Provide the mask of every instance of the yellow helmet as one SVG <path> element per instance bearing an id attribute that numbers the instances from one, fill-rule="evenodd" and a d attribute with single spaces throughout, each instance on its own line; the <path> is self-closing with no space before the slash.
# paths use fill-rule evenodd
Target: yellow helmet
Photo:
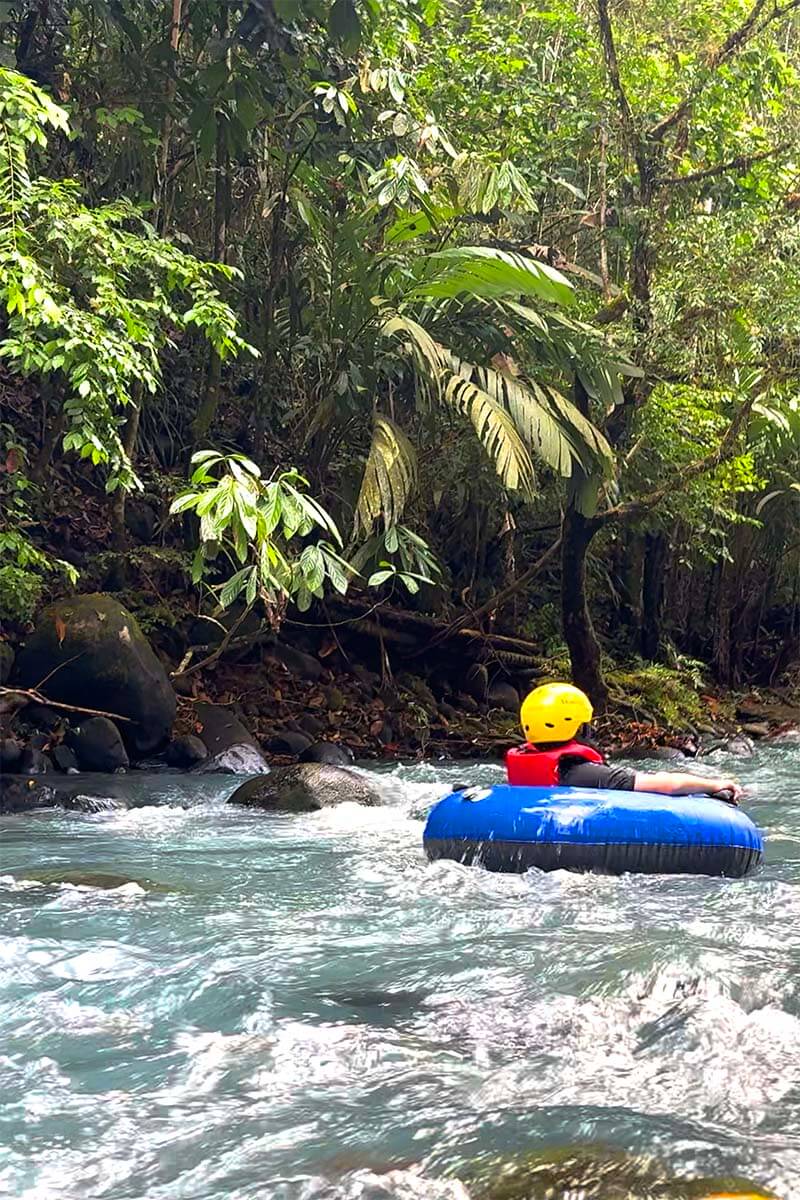
<path id="1" fill-rule="evenodd" d="M 520 714 L 522 728 L 527 741 L 535 743 L 565 742 L 575 737 L 581 725 L 591 721 L 593 713 L 591 702 L 581 690 L 570 684 L 554 683 L 540 686 L 533 690 L 522 703 Z"/>

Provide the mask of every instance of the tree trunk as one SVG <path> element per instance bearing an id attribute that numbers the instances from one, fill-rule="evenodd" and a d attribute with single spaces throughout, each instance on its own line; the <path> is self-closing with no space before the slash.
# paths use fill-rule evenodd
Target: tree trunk
<path id="1" fill-rule="evenodd" d="M 134 385 L 128 410 L 129 414 L 122 433 L 122 443 L 123 449 L 132 467 L 135 462 L 141 411 L 142 395 L 141 385 Z M 111 515 L 112 538 L 115 549 L 123 550 L 127 547 L 128 539 L 125 521 L 126 515 L 127 491 L 120 486 L 113 495 Z"/>
<path id="2" fill-rule="evenodd" d="M 597 712 L 603 712 L 607 706 L 608 693 L 601 667 L 601 653 L 589 611 L 586 594 L 586 561 L 587 551 L 595 530 L 592 520 L 570 505 L 565 514 L 562 530 L 562 558 L 561 600 L 563 633 L 569 652 L 574 683 L 588 694 Z"/>
<path id="3" fill-rule="evenodd" d="M 661 532 L 649 532 L 645 535 L 644 544 L 645 548 L 642 587 L 642 614 L 641 645 L 642 655 L 645 660 L 653 662 L 662 661 L 664 645 L 662 630 L 665 574 L 669 544 L 665 535 Z"/>
<path id="4" fill-rule="evenodd" d="M 601 669 L 601 654 L 589 610 L 586 591 L 586 558 L 589 545 L 598 528 L 597 522 L 577 510 L 577 497 L 582 491 L 581 484 L 587 481 L 576 465 L 570 485 L 570 496 L 562 524 L 561 571 L 561 608 L 563 633 L 569 651 L 573 681 L 589 695 L 597 712 L 603 712 L 607 706 L 608 693 Z M 577 373 L 574 379 L 573 394 L 575 405 L 584 416 L 588 416 L 589 396 Z"/>
<path id="5" fill-rule="evenodd" d="M 226 263 L 228 254 L 228 231 L 231 207 L 231 181 L 227 114 L 217 111 L 216 123 L 214 230 L 213 258 L 220 263 Z M 206 438 L 213 423 L 220 402 L 221 360 L 216 350 L 211 348 L 203 396 L 194 420 L 192 430 L 195 449 Z M 221 31 L 223 38 L 228 35 L 228 14 L 226 9 Z M 228 70 L 231 65 L 230 49 L 227 55 Z"/>

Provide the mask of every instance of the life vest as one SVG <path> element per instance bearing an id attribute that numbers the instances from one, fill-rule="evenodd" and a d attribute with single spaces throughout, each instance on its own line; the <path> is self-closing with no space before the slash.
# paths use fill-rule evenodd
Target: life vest
<path id="1" fill-rule="evenodd" d="M 506 755 L 507 778 L 510 785 L 551 787 L 559 784 L 559 764 L 563 758 L 578 758 L 594 764 L 602 764 L 606 761 L 600 753 L 588 745 L 573 740 L 547 749 L 540 749 L 530 743 L 509 749 Z"/>

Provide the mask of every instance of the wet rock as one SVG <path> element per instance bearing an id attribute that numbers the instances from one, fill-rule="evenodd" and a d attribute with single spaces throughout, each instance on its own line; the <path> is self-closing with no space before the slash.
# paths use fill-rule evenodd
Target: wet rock
<path id="1" fill-rule="evenodd" d="M 119 731 L 114 723 L 106 717 L 93 717 L 81 722 L 79 726 L 69 731 L 66 738 L 69 748 L 73 750 L 82 769 L 87 771 L 114 772 L 129 765 L 129 759 Z"/>
<path id="2" fill-rule="evenodd" d="M 266 746 L 269 751 L 276 754 L 280 754 L 298 756 L 311 747 L 313 741 L 306 734 L 289 730 L 284 730 L 276 733 L 268 739 Z"/>
<path id="3" fill-rule="evenodd" d="M 17 658 L 15 672 L 18 682 L 33 687 L 47 675 L 47 695 L 65 704 L 85 705 L 91 696 L 92 706 L 130 719 L 123 726 L 123 736 L 131 753 L 139 757 L 162 747 L 167 741 L 176 712 L 176 698 L 165 671 L 132 615 L 113 596 L 97 593 L 59 601 L 42 611 L 35 631 Z"/>
<path id="4" fill-rule="evenodd" d="M 337 743 L 320 741 L 311 745 L 300 754 L 300 762 L 310 762 L 346 766 L 353 762 L 353 754 L 349 749 Z"/>
<path id="5" fill-rule="evenodd" d="M 285 767 L 273 768 L 269 774 L 243 783 L 230 798 L 227 803 L 276 812 L 309 812 L 347 802 L 369 805 L 381 804 L 381 793 L 371 781 L 353 770 L 338 766 L 313 763 L 303 763 Z"/>
<path id="6" fill-rule="evenodd" d="M 270 649 L 269 656 L 283 665 L 291 674 L 315 683 L 321 678 L 323 670 L 322 666 L 318 660 L 309 654 L 280 642 L 276 642 Z"/>
<path id="7" fill-rule="evenodd" d="M 0 738 L 0 776 L 5 772 L 12 772 L 17 770 L 22 756 L 23 748 L 22 744 L 13 737 Z"/>
<path id="8" fill-rule="evenodd" d="M 42 775 L 50 772 L 52 764 L 41 748 L 29 744 L 23 749 L 18 768 L 20 774 L 29 775 Z"/>
<path id="9" fill-rule="evenodd" d="M 742 725 L 742 733 L 751 738 L 761 739 L 769 736 L 770 727 L 767 721 L 762 722 L 749 722 Z"/>
<path id="10" fill-rule="evenodd" d="M 13 648 L 6 642 L 0 642 L 0 686 L 5 685 L 11 676 L 15 659 L 15 654 Z"/>
<path id="11" fill-rule="evenodd" d="M 652 747 L 635 746 L 627 748 L 611 756 L 615 758 L 622 758 L 635 761 L 646 760 L 653 760 L 667 762 L 682 762 L 685 758 L 683 751 L 675 747 L 658 746 Z"/>
<path id="12" fill-rule="evenodd" d="M 487 695 L 487 701 L 490 707 L 497 708 L 516 714 L 520 712 L 520 697 L 516 688 L 508 682 L 502 681 L 496 681 L 490 685 Z"/>
<path id="13" fill-rule="evenodd" d="M 705 757 L 717 752 L 741 758 L 750 758 L 754 756 L 755 750 L 754 745 L 750 738 L 743 734 L 737 734 L 732 737 L 713 740 L 703 745 L 698 752 L 698 757 Z"/>
<path id="14" fill-rule="evenodd" d="M 188 769 L 206 760 L 209 755 L 206 745 L 201 738 L 194 735 L 185 735 L 174 739 L 168 746 L 165 756 L 166 761 L 169 766 Z"/>
<path id="15" fill-rule="evenodd" d="M 208 752 L 208 758 L 195 769 L 204 773 L 213 772 L 241 774 L 258 774 L 266 769 L 267 764 L 253 736 L 242 722 L 229 709 L 203 701 L 195 706 L 196 724 L 198 733 Z"/>
<path id="16" fill-rule="evenodd" d="M 169 892 L 174 890 L 147 878 L 138 878 L 115 872 L 84 869 L 66 869 L 62 867 L 39 869 L 26 869 L 18 873 L 18 877 L 48 885 L 67 885 L 104 890 L 114 890 L 133 884 L 147 891 L 158 892 Z"/>
<path id="17" fill-rule="evenodd" d="M 800 728 L 790 728 L 779 729 L 770 739 L 770 744 L 777 746 L 793 746 L 800 745 Z"/>
<path id="18" fill-rule="evenodd" d="M 93 795 L 81 792 L 61 793 L 57 800 L 58 804 L 68 811 L 92 814 L 113 811 L 125 810 L 129 807 L 124 800 L 118 797 Z"/>
<path id="19" fill-rule="evenodd" d="M 58 728 L 64 722 L 64 716 L 49 706 L 37 703 L 30 703 L 20 714 L 22 720 L 28 725 L 35 729 L 49 733 Z"/>
<path id="20" fill-rule="evenodd" d="M 26 812 L 54 806 L 57 802 L 57 795 L 53 788 L 39 782 L 34 778 L 19 776 L 0 776 L 0 815 Z"/>
<path id="21" fill-rule="evenodd" d="M 53 748 L 50 754 L 51 759 L 58 770 L 66 773 L 78 771 L 78 761 L 76 756 L 72 749 L 66 745 L 62 743 Z"/>

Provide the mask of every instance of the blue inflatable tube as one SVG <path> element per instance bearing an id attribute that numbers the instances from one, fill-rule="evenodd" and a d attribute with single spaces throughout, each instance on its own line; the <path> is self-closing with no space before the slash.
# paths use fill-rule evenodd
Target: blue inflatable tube
<path id="1" fill-rule="evenodd" d="M 551 788 L 502 785 L 457 791 L 441 800 L 430 812 L 422 839 L 429 859 L 448 858 L 464 863 L 478 863 L 492 871 L 523 872 L 533 867 L 545 870 L 564 869 L 608 874 L 639 873 L 695 874 L 734 877 L 744 876 L 761 861 L 764 841 L 757 827 L 742 810 L 714 798 L 695 796 L 677 797 L 638 792 L 560 787 Z"/>

